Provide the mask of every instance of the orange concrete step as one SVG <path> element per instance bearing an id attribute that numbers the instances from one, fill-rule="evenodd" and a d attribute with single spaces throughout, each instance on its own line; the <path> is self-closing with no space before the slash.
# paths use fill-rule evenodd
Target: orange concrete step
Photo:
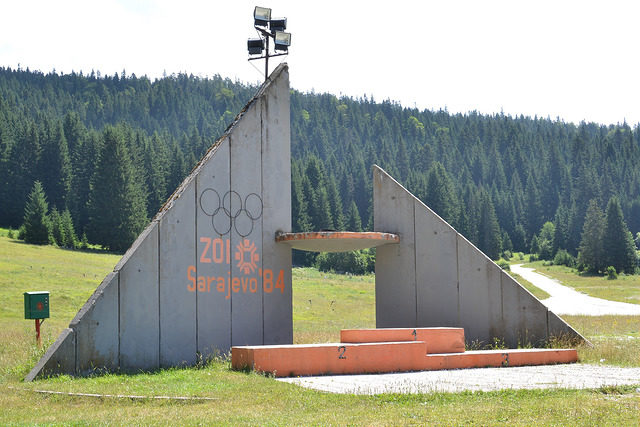
<path id="1" fill-rule="evenodd" d="M 245 346 L 232 348 L 232 367 L 237 370 L 246 369 L 272 373 L 278 377 L 312 375 L 376 373 L 431 370 L 538 365 L 577 362 L 577 351 L 572 349 L 512 349 L 506 350 L 472 351 L 461 353 L 435 354 L 426 354 L 426 343 L 419 341 L 395 342 L 353 344 L 345 343 L 271 346 Z"/>
<path id="2" fill-rule="evenodd" d="M 440 327 L 431 327 L 429 328 L 387 328 L 365 329 L 346 329 L 341 331 L 341 342 L 346 343 L 362 343 L 412 341 L 424 341 L 427 345 L 427 354 L 454 353 L 461 353 L 465 351 L 464 328 Z"/>
<path id="3" fill-rule="evenodd" d="M 436 370 L 496 367 L 532 366 L 541 365 L 573 363 L 578 361 L 577 351 L 574 349 L 504 349 L 502 350 L 470 351 L 457 354 L 434 354 L 426 355 L 420 368 L 415 370 Z"/>
<path id="4" fill-rule="evenodd" d="M 345 343 L 290 345 L 242 346 L 232 347 L 232 367 L 237 370 L 250 369 L 262 372 L 268 372 L 280 377 L 313 375 L 346 374 L 383 373 L 414 370 L 424 362 L 426 351 L 426 346 L 424 342 L 408 342 L 366 343 L 353 344 Z"/>

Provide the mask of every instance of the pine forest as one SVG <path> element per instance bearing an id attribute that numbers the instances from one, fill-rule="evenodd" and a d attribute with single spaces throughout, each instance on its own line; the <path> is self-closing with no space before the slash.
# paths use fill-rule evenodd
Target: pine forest
<path id="1" fill-rule="evenodd" d="M 567 123 L 559 119 L 503 115 L 463 114 L 407 108 L 389 100 L 357 99 L 291 90 L 292 208 L 293 232 L 329 229 L 357 231 L 372 229 L 372 164 L 381 166 L 494 260 L 505 251 L 533 253 L 544 259 L 564 258 L 588 270 L 604 272 L 609 266 L 632 274 L 637 268 L 636 241 L 640 226 L 640 126 L 625 124 Z M 153 81 L 124 72 L 110 76 L 34 72 L 29 70 L 0 68 L 0 226 L 18 229 L 24 238 L 67 246 L 91 243 L 118 253 L 125 250 L 258 88 L 219 77 L 201 78 L 183 74 L 171 75 Z M 295 253 L 294 264 L 316 263 L 315 255 Z"/>

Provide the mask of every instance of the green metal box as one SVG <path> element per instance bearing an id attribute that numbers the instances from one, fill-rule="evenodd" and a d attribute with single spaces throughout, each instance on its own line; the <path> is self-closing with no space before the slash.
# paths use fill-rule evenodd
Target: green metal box
<path id="1" fill-rule="evenodd" d="M 49 292 L 45 291 L 41 291 L 37 292 L 24 292 L 24 301 L 25 319 L 42 319 L 49 318 Z"/>

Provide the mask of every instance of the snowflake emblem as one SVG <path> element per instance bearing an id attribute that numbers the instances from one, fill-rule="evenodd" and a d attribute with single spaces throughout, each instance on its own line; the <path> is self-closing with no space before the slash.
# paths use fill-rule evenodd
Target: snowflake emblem
<path id="1" fill-rule="evenodd" d="M 235 254 L 235 260 L 238 260 L 237 267 L 246 275 L 252 273 L 256 270 L 259 259 L 259 255 L 256 251 L 256 247 L 254 243 L 249 241 L 248 239 L 244 239 L 243 241 L 236 246 L 237 250 Z"/>

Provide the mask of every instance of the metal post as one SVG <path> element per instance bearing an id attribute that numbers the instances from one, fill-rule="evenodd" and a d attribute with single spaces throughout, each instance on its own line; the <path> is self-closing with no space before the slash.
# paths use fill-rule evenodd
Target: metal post
<path id="1" fill-rule="evenodd" d="M 38 347 L 42 346 L 41 345 L 40 326 L 40 319 L 35 319 L 36 337 Z"/>
<path id="2" fill-rule="evenodd" d="M 269 53 L 269 38 L 267 35 L 266 40 L 266 48 L 265 67 L 265 82 L 268 78 L 268 71 Z"/>

